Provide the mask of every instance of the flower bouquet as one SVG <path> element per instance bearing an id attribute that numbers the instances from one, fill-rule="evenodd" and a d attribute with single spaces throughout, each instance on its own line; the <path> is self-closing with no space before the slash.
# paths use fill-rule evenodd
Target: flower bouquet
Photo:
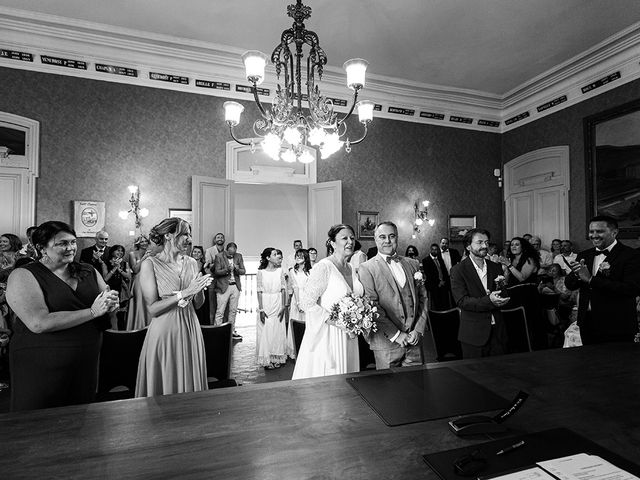
<path id="1" fill-rule="evenodd" d="M 378 317 L 377 307 L 373 306 L 368 298 L 349 293 L 342 299 L 332 306 L 330 313 L 330 320 L 334 322 L 336 326 L 343 328 L 349 333 L 353 335 L 361 335 L 365 336 L 372 332 L 377 332 L 377 326 L 374 320 Z"/>
<path id="2" fill-rule="evenodd" d="M 499 291 L 499 295 L 504 298 L 508 297 L 508 294 L 506 286 L 506 280 L 505 276 L 501 275 L 499 275 L 494 279 L 495 289 Z"/>

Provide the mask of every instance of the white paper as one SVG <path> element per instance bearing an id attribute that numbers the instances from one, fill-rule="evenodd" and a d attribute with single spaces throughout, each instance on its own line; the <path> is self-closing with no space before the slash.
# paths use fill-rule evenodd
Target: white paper
<path id="1" fill-rule="evenodd" d="M 598 456 L 581 453 L 578 454 L 551 460 L 539 462 L 537 464 L 561 480 L 640 480 L 635 476 L 619 468 Z"/>
<path id="2" fill-rule="evenodd" d="M 506 474 L 495 477 L 491 477 L 491 480 L 557 480 L 539 467 L 533 467 L 527 469 L 518 471 L 511 473 Z"/>

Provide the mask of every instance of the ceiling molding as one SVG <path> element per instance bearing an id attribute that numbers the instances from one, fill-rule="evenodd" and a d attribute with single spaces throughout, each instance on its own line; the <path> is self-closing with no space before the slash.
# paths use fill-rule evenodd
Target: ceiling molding
<path id="1" fill-rule="evenodd" d="M 33 61 L 25 61 L 5 56 L 0 58 L 0 66 L 201 94 L 252 101 L 252 95 L 241 90 L 247 84 L 239 57 L 244 50 L 232 47 L 21 10 L 0 7 L 0 49 L 30 54 Z M 631 81 L 640 78 L 640 21 L 595 46 L 502 95 L 485 92 L 427 84 L 371 74 L 360 97 L 374 101 L 379 107 L 373 116 L 398 120 L 499 133 L 508 131 Z M 344 73 L 338 68 L 326 66 L 321 85 L 324 96 L 351 101 Z M 84 62 L 84 69 L 71 68 L 42 62 L 42 55 Z M 136 76 L 108 73 L 96 69 L 97 64 L 113 65 L 136 71 Z M 187 84 L 151 79 L 151 72 L 174 75 Z M 276 86 L 274 70 L 268 67 L 267 80 L 260 86 L 273 92 Z M 222 83 L 226 89 L 204 88 L 196 85 L 196 80 Z M 592 83 L 600 86 L 582 91 Z M 335 107 L 339 111 L 347 111 L 342 107 Z"/>

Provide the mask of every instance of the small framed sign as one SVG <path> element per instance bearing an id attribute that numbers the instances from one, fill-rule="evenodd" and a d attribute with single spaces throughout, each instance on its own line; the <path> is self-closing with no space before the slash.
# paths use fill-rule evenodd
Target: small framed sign
<path id="1" fill-rule="evenodd" d="M 105 202 L 101 201 L 74 201 L 74 228 L 78 237 L 94 237 L 96 233 L 104 229 L 105 223 Z"/>
<path id="2" fill-rule="evenodd" d="M 192 225 L 192 220 L 193 216 L 192 214 L 192 210 L 172 208 L 168 208 L 168 217 L 170 218 L 177 217 L 182 219 Z"/>

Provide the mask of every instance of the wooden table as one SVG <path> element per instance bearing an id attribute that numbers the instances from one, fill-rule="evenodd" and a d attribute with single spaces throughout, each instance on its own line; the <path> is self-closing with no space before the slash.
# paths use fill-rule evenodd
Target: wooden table
<path id="1" fill-rule="evenodd" d="M 0 477 L 4 479 L 25 478 L 147 478 L 296 479 L 390 479 L 437 478 L 422 460 L 422 454 L 464 446 L 479 441 L 456 438 L 447 428 L 446 419 L 387 428 L 346 381 L 344 375 L 325 378 L 252 385 L 210 391 L 0 415 Z M 531 394 L 521 411 L 508 421 L 510 426 L 529 433 L 559 426 L 567 427 L 630 460 L 640 460 L 640 344 L 619 344 L 546 351 L 467 361 L 431 364 L 424 368 L 449 367 L 510 400 L 520 388 Z"/>

